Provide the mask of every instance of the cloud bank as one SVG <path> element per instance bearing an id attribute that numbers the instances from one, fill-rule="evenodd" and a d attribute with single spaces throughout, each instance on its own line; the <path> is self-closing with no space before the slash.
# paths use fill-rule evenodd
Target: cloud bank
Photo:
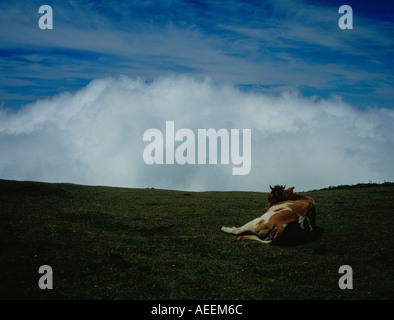
<path id="1" fill-rule="evenodd" d="M 97 79 L 81 90 L 71 93 L 65 93 L 27 105 L 16 112 L 0 108 L 0 178 L 7 179 L 133 187 L 150 187 L 193 191 L 214 190 L 243 190 L 266 191 L 269 184 L 286 184 L 300 191 L 342 184 L 351 184 L 371 181 L 376 182 L 393 181 L 392 160 L 394 156 L 394 110 L 381 108 L 358 109 L 333 96 L 329 99 L 306 98 L 296 92 L 285 92 L 276 96 L 243 91 L 229 84 L 181 76 L 171 77 L 156 78 L 153 82 L 127 77 Z M 248 175 L 233 176 L 231 164 L 209 164 L 181 165 L 177 164 L 147 165 L 143 159 L 143 150 L 149 143 L 143 140 L 144 131 L 155 127 L 165 133 L 166 120 L 174 121 L 176 131 L 185 127 L 195 132 L 199 129 L 251 129 L 251 170 Z"/>

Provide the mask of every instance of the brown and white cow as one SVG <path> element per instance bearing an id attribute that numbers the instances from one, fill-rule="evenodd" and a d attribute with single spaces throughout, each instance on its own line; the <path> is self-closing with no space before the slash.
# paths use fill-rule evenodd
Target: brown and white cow
<path id="1" fill-rule="evenodd" d="M 279 195 L 279 197 L 269 199 L 270 206 L 266 210 L 262 216 L 251 221 L 240 227 L 222 227 L 222 231 L 238 236 L 234 240 L 256 240 L 265 243 L 272 243 L 277 241 L 281 235 L 285 234 L 289 237 L 299 237 L 308 233 L 312 232 L 315 227 L 315 214 L 316 212 L 314 200 L 309 197 L 297 195 L 292 192 L 294 188 L 284 190 L 285 187 L 275 186 L 275 188 L 270 187 L 273 192 L 276 187 L 282 190 L 282 194 L 274 192 L 275 196 Z M 285 195 L 283 191 L 288 191 L 288 197 L 298 198 L 296 199 L 288 199 L 284 200 Z M 289 232 L 282 233 L 286 230 Z"/>

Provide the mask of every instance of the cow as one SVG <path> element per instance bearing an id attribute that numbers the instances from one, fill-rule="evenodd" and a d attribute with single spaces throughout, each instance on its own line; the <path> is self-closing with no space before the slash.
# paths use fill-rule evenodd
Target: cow
<path id="1" fill-rule="evenodd" d="M 281 186 L 275 186 L 273 189 L 270 185 L 272 196 L 270 193 L 269 202 L 269 207 L 265 211 L 262 216 L 251 221 L 240 227 L 223 227 L 220 229 L 224 232 L 236 235 L 235 240 L 256 240 L 263 243 L 276 243 L 285 233 L 287 240 L 291 241 L 304 236 L 312 232 L 315 227 L 315 218 L 316 210 L 314 200 L 310 197 L 293 194 L 294 187 L 287 190 Z M 286 196 L 293 199 L 285 199 Z"/>

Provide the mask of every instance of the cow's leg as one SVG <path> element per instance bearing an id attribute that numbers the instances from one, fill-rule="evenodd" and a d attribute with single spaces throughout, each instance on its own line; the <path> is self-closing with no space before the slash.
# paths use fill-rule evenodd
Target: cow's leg
<path id="1" fill-rule="evenodd" d="M 307 215 L 309 218 L 308 220 L 310 228 L 310 231 L 313 231 L 315 229 L 316 225 L 316 209 L 314 206 L 313 208 L 309 214 Z"/>
<path id="2" fill-rule="evenodd" d="M 241 231 L 240 233 L 240 228 L 232 227 L 227 227 L 223 226 L 221 229 L 223 232 L 237 235 L 238 234 L 242 233 Z"/>
<path id="3" fill-rule="evenodd" d="M 244 233 L 251 233 L 256 234 L 255 227 L 256 229 L 256 226 L 261 219 L 262 218 L 257 218 L 253 220 L 240 227 L 226 227 L 224 226 L 220 229 L 224 232 L 237 235 L 240 235 Z"/>
<path id="4" fill-rule="evenodd" d="M 255 240 L 263 243 L 268 244 L 272 242 L 272 240 L 263 240 L 258 237 L 259 236 L 253 235 L 244 235 L 242 236 L 238 236 L 233 239 L 233 241 L 237 241 L 250 240 Z"/>
<path id="5" fill-rule="evenodd" d="M 220 229 L 224 232 L 236 235 L 238 236 L 233 239 L 233 241 L 246 240 L 255 240 L 266 244 L 271 243 L 272 240 L 262 240 L 259 236 L 258 234 L 265 235 L 266 235 L 266 231 L 264 234 L 261 229 L 259 233 L 258 231 L 259 227 L 258 228 L 259 223 L 261 220 L 261 218 L 257 218 L 245 224 L 244 226 L 240 227 L 223 227 Z"/>
<path id="6" fill-rule="evenodd" d="M 305 219 L 309 229 L 307 230 L 310 232 L 311 232 L 315 229 L 314 228 L 312 224 L 311 219 L 309 219 L 306 215 Z M 305 221 L 303 225 L 304 227 L 305 230 Z"/>

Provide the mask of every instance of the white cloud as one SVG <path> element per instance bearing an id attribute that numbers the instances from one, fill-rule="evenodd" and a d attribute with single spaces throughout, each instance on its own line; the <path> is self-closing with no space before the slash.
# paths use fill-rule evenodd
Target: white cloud
<path id="1" fill-rule="evenodd" d="M 228 84 L 218 84 L 209 79 L 203 80 L 187 77 L 162 77 L 149 84 L 140 79 L 122 77 L 95 80 L 78 92 L 61 94 L 29 105 L 14 113 L 0 109 L 0 178 L 9 179 L 108 185 L 134 187 L 149 187 L 188 190 L 247 190 L 266 191 L 269 184 L 286 184 L 300 190 L 306 190 L 334 185 L 373 181 L 378 182 L 394 180 L 391 161 L 394 157 L 394 137 L 392 131 L 394 120 L 394 111 L 387 109 L 370 109 L 361 111 L 343 102 L 340 98 L 334 97 L 328 100 L 308 99 L 296 93 L 286 93 L 276 96 L 241 91 Z M 175 130 L 187 127 L 196 133 L 198 129 L 252 129 L 252 168 L 250 174 L 245 176 L 232 176 L 232 165 L 146 165 L 143 160 L 143 150 L 149 143 L 143 141 L 143 134 L 147 129 L 156 128 L 165 133 L 165 120 L 175 120 Z"/>

